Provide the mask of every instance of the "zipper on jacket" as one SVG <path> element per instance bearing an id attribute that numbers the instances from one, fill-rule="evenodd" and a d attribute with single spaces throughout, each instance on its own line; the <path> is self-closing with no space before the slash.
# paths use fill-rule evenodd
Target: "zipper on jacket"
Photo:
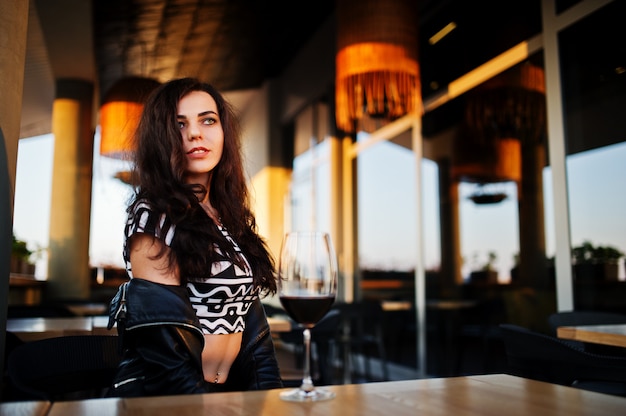
<path id="1" fill-rule="evenodd" d="M 119 321 L 125 318 L 127 309 L 126 308 L 126 291 L 128 283 L 129 282 L 127 282 L 122 285 L 122 292 L 120 301 L 120 305 L 115 313 L 114 319 L 115 321 Z"/>

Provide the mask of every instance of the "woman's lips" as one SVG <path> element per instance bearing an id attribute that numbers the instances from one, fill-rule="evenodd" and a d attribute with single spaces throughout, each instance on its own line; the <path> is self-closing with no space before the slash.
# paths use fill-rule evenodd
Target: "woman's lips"
<path id="1" fill-rule="evenodd" d="M 202 156 L 206 155 L 209 151 L 209 150 L 203 147 L 195 147 L 188 151 L 187 154 L 188 155 L 193 157 L 194 156 Z"/>

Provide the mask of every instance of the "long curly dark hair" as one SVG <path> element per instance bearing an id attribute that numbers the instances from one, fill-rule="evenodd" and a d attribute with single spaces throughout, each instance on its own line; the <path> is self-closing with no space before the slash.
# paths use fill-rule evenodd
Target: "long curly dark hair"
<path id="1" fill-rule="evenodd" d="M 216 103 L 224 134 L 224 145 L 221 159 L 211 173 L 209 200 L 220 215 L 222 223 L 237 243 L 249 262 L 254 279 L 254 285 L 264 294 L 276 294 L 276 278 L 274 274 L 274 261 L 264 240 L 258 235 L 256 221 L 250 207 L 247 185 L 242 162 L 239 120 L 233 108 L 213 86 L 193 78 L 181 78 L 162 84 L 150 95 L 145 104 L 135 136 L 135 150 L 132 177 L 136 187 L 127 211 L 132 212 L 136 203 L 146 200 L 157 214 L 165 213 L 176 228 L 175 238 L 172 242 L 168 266 L 173 270 L 178 265 L 181 280 L 208 277 L 216 255 L 212 244 L 217 244 L 230 259 L 242 269 L 246 268 L 245 262 L 235 252 L 232 246 L 214 225 L 199 203 L 206 196 L 207 190 L 203 185 L 185 183 L 186 158 L 183 149 L 183 142 L 176 116 L 180 99 L 194 91 L 203 91 L 212 96 Z M 165 249 L 159 255 L 164 256 Z"/>

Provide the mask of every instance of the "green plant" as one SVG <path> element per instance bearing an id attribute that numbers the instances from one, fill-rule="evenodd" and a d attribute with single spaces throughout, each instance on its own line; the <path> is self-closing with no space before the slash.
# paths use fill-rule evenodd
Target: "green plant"
<path id="1" fill-rule="evenodd" d="M 488 257 L 487 261 L 483 264 L 482 269 L 484 271 L 491 271 L 495 270 L 494 263 L 495 263 L 497 259 L 497 255 L 494 251 L 490 251 L 487 255 Z"/>
<path id="2" fill-rule="evenodd" d="M 487 258 L 483 263 L 478 253 L 474 253 L 472 257 L 471 266 L 472 270 L 477 271 L 495 271 L 495 263 L 497 259 L 497 254 L 493 251 L 489 251 L 487 254 Z M 462 260 L 465 261 L 465 259 Z"/>
<path id="3" fill-rule="evenodd" d="M 618 249 L 611 246 L 595 246 L 589 241 L 584 241 L 581 245 L 572 248 L 572 257 L 574 264 L 594 264 L 617 263 L 625 254 Z"/>
<path id="4" fill-rule="evenodd" d="M 28 249 L 27 243 L 23 241 L 18 239 L 13 234 L 12 239 L 12 254 L 18 258 L 29 262 L 30 257 L 33 253 L 33 251 Z"/>

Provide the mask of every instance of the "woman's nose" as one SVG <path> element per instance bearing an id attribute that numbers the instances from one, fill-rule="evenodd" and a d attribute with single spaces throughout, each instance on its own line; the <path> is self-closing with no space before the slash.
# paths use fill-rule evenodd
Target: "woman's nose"
<path id="1" fill-rule="evenodd" d="M 193 140 L 197 139 L 201 137 L 200 129 L 198 128 L 197 124 L 193 123 L 192 122 L 189 126 L 188 131 L 188 138 L 189 140 Z"/>

